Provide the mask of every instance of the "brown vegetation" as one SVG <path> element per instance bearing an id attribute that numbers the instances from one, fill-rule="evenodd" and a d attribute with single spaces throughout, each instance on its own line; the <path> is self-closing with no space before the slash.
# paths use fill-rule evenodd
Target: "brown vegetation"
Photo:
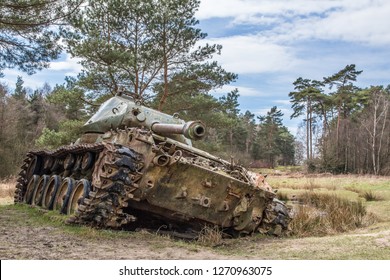
<path id="1" fill-rule="evenodd" d="M 15 189 L 15 183 L 16 185 L 15 179 L 11 177 L 5 180 L 0 181 L 0 205 L 12 203 L 14 195 Z"/>
<path id="2" fill-rule="evenodd" d="M 359 195 L 359 197 L 361 197 L 365 199 L 367 201 L 378 201 L 383 200 L 385 199 L 381 196 L 377 194 L 370 190 L 368 191 L 360 192 Z"/>
<path id="3" fill-rule="evenodd" d="M 324 194 L 313 192 L 306 192 L 299 196 L 300 205 L 295 208 L 292 223 L 291 222 L 292 235 L 301 237 L 308 236 L 326 235 L 344 232 L 370 225 L 377 221 L 376 217 L 373 214 L 367 213 L 366 208 L 361 201 L 352 201 L 338 197 L 335 195 Z"/>
<path id="4" fill-rule="evenodd" d="M 198 236 L 197 241 L 201 244 L 207 246 L 217 246 L 221 244 L 223 239 L 223 234 L 221 230 L 216 226 L 210 227 L 212 226 L 205 226 L 201 231 Z"/>

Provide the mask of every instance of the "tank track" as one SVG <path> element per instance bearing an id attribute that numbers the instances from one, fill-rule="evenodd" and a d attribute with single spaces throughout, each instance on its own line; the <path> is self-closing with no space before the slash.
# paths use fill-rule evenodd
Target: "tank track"
<path id="1" fill-rule="evenodd" d="M 142 156 L 127 147 L 122 147 L 116 148 L 111 144 L 107 144 L 105 148 L 101 153 L 97 161 L 93 175 L 92 183 L 95 189 L 90 192 L 88 198 L 84 199 L 79 206 L 75 216 L 68 218 L 69 223 L 85 224 L 96 227 L 108 228 L 118 228 L 130 222 L 136 221 L 136 217 L 127 213 L 123 213 L 123 208 L 127 207 L 127 201 L 134 198 L 133 192 L 138 189 L 137 182 L 142 178 L 142 174 L 138 171 L 143 168 Z"/>
<path id="2" fill-rule="evenodd" d="M 279 200 L 274 198 L 272 202 L 267 207 L 264 212 L 262 220 L 258 229 L 259 232 L 264 234 L 277 236 L 288 235 L 290 229 L 289 224 L 291 220 L 291 215 L 289 210 L 284 203 Z"/>
<path id="3" fill-rule="evenodd" d="M 38 170 L 40 165 L 42 165 L 42 162 L 34 164 L 34 161 L 39 161 L 36 157 L 48 157 L 52 158 L 59 159 L 64 157 L 70 153 L 79 154 L 84 153 L 88 151 L 94 152 L 98 152 L 102 150 L 104 145 L 100 143 L 98 144 L 89 144 L 69 146 L 64 146 L 57 149 L 53 151 L 42 150 L 32 151 L 28 152 L 25 158 L 21 167 L 21 171 L 19 172 L 16 187 L 14 199 L 15 204 L 24 202 L 25 195 L 27 190 L 27 186 L 29 181 L 34 174 L 41 173 L 47 171 L 51 167 L 47 167 L 45 171 L 45 166 L 42 166 L 43 170 Z"/>
<path id="4" fill-rule="evenodd" d="M 36 190 L 28 190 L 29 181 L 35 176 L 41 178 L 45 175 L 60 175 L 62 182 L 66 178 L 73 178 L 75 181 L 84 183 L 87 188 L 87 190 L 83 197 L 77 201 L 77 210 L 67 219 L 67 223 L 72 224 L 85 224 L 93 227 L 106 228 L 118 228 L 125 224 L 136 220 L 136 217 L 123 212 L 122 208 L 127 206 L 126 200 L 133 199 L 132 193 L 138 188 L 136 182 L 142 178 L 142 173 L 138 172 L 143 168 L 142 156 L 130 149 L 119 145 L 107 144 L 98 143 L 100 144 L 91 144 L 68 146 L 63 147 L 51 152 L 45 150 L 37 151 L 32 151 L 27 154 L 18 176 L 14 200 L 15 204 L 20 203 L 34 204 L 34 201 L 27 201 L 26 195 Z M 76 155 L 82 155 L 89 152 L 96 154 L 96 159 L 93 167 L 87 175 L 83 175 L 78 172 L 73 171 L 78 168 L 76 167 L 71 171 L 63 169 L 61 173 L 49 172 L 50 167 L 44 167 L 49 158 L 53 159 L 61 164 L 65 164 L 66 158 L 69 154 Z M 67 210 L 61 209 L 62 214 Z"/>

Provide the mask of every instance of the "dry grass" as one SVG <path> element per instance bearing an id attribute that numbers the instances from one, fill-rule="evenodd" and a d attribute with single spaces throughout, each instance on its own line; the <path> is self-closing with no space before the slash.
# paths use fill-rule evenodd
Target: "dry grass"
<path id="1" fill-rule="evenodd" d="M 368 191 L 366 191 L 359 193 L 359 197 L 361 197 L 365 199 L 367 201 L 380 201 L 385 199 L 381 196 L 377 194 L 370 190 Z"/>
<path id="2" fill-rule="evenodd" d="M 373 214 L 367 212 L 365 207 L 361 201 L 352 201 L 335 196 L 337 195 L 324 194 L 313 192 L 306 192 L 299 196 L 299 202 L 303 205 L 299 205 L 296 209 L 291 225 L 293 235 L 301 237 L 314 236 L 320 236 L 340 233 L 371 225 L 377 221 L 377 220 Z"/>
<path id="3" fill-rule="evenodd" d="M 0 181 L 0 205 L 12 204 L 13 202 L 14 195 L 16 182 L 15 178 L 10 178 Z"/>
<path id="4" fill-rule="evenodd" d="M 220 230 L 218 226 L 204 226 L 200 233 L 199 233 L 197 241 L 202 245 L 214 247 L 219 245 L 222 244 L 223 238 L 223 234 L 221 230 Z"/>
<path id="5" fill-rule="evenodd" d="M 282 201 L 287 202 L 289 199 L 288 195 L 285 193 L 278 191 L 276 195 L 277 199 L 278 199 Z"/>
<path id="6" fill-rule="evenodd" d="M 346 190 L 359 194 L 363 191 L 359 189 L 356 189 L 358 188 L 351 186 L 347 186 L 349 187 L 345 187 L 345 191 Z"/>
<path id="7" fill-rule="evenodd" d="M 385 199 L 380 195 L 376 193 L 371 190 L 364 191 L 360 189 L 358 189 L 354 187 L 347 187 L 344 189 L 352 192 L 357 193 L 360 198 L 364 198 L 367 201 L 381 201 Z"/>
<path id="8" fill-rule="evenodd" d="M 271 181 L 271 185 L 276 188 L 284 188 L 296 190 L 314 190 L 319 189 L 336 190 L 338 186 L 334 180 L 325 180 L 325 178 L 305 177 L 291 177 L 285 178 L 281 177 L 277 178 L 275 177 L 267 181 Z"/>
<path id="9" fill-rule="evenodd" d="M 313 190 L 320 189 L 336 191 L 343 189 L 358 193 L 365 190 L 389 190 L 390 186 L 390 177 L 382 176 L 360 175 L 329 175 L 325 176 L 315 175 L 303 175 L 299 177 L 287 176 L 268 176 L 267 181 L 273 187 L 278 189 L 280 188 L 298 190 Z"/>

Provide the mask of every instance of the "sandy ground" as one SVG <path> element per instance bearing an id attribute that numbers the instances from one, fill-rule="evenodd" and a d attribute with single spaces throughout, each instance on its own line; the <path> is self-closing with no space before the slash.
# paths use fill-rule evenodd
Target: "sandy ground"
<path id="1" fill-rule="evenodd" d="M 206 248 L 198 249 L 194 246 L 181 246 L 174 243 L 169 238 L 147 233 L 136 233 L 122 234 L 116 238 L 98 237 L 93 238 L 80 234 L 68 233 L 59 228 L 48 226 L 40 226 L 35 224 L 29 219 L 28 215 L 19 209 L 10 207 L 0 211 L 0 259 L 117 259 L 226 259 L 230 256 L 219 255 Z M 0 184 L 0 206 L 13 204 L 14 182 L 4 182 Z"/>
<path id="2" fill-rule="evenodd" d="M 139 233 L 134 234 L 130 233 L 128 237 L 122 235 L 111 239 L 98 237 L 90 238 L 75 234 L 67 233 L 62 230 L 55 227 L 45 226 L 39 226 L 32 224 L 27 215 L 18 209 L 11 208 L 1 212 L 0 217 L 0 259 L 113 259 L 222 259 L 229 258 L 226 256 L 218 255 L 205 248 L 201 250 L 188 246 L 172 246 L 173 242 L 166 237 L 155 236 L 148 233 L 143 234 Z"/>

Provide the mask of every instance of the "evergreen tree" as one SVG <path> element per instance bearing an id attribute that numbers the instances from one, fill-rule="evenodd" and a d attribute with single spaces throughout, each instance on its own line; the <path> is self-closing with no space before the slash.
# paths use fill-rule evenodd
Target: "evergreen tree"
<path id="1" fill-rule="evenodd" d="M 145 99 L 152 94 L 151 89 L 160 83 L 161 87 L 159 91 L 157 107 L 162 109 L 169 96 L 176 94 L 176 89 L 174 85 L 180 77 L 190 78 L 189 71 L 220 71 L 215 63 L 205 63 L 214 54 L 219 53 L 221 46 L 217 45 L 210 45 L 194 48 L 198 42 L 207 36 L 196 27 L 198 21 L 193 17 L 199 5 L 199 0 L 166 0 L 162 1 L 152 0 L 126 0 L 122 1 L 114 0 L 100 1 L 89 1 L 88 5 L 73 17 L 72 23 L 73 27 L 63 30 L 70 52 L 74 56 L 81 57 L 85 71 L 80 75 L 80 84 L 88 89 L 103 93 L 109 92 L 115 94 L 120 87 L 124 87 L 129 91 Z M 191 76 L 195 83 L 200 80 L 195 76 Z"/>
<path id="2" fill-rule="evenodd" d="M 324 102 L 319 101 L 324 99 L 324 95 L 322 92 L 321 87 L 324 85 L 320 82 L 315 80 L 304 79 L 300 77 L 293 84 L 296 91 L 288 93 L 291 99 L 292 107 L 294 111 L 290 118 L 295 118 L 300 116 L 306 113 L 305 123 L 306 121 L 306 144 L 306 154 L 307 160 L 313 159 L 313 136 L 314 126 L 316 122 L 316 111 L 320 109 L 323 114 L 325 125 L 327 121 L 327 114 Z"/>
<path id="3" fill-rule="evenodd" d="M 60 45 L 58 43 L 59 35 L 49 26 L 60 23 L 81 4 L 82 0 L 2 0 L 0 3 L 0 77 L 2 74 L 2 70 L 6 68 L 17 68 L 30 74 L 34 73 L 37 68 L 39 70 L 48 66 L 48 62 L 52 59 L 57 58 L 61 51 Z"/>
<path id="4" fill-rule="evenodd" d="M 331 92 L 332 102 L 337 112 L 336 132 L 335 143 L 335 153 L 331 156 L 334 156 L 337 162 L 338 168 L 343 170 L 343 172 L 347 172 L 349 168 L 348 166 L 349 146 L 350 139 L 349 122 L 348 118 L 357 107 L 357 103 L 356 100 L 359 89 L 353 83 L 362 72 L 357 70 L 355 64 L 350 64 L 338 72 L 333 75 L 328 77 L 324 77 L 324 82 L 331 89 L 335 87 L 337 91 Z"/>
<path id="5" fill-rule="evenodd" d="M 283 113 L 275 106 L 270 109 L 265 116 L 257 116 L 260 122 L 255 145 L 253 151 L 254 158 L 263 160 L 267 163 L 269 167 L 274 168 L 279 161 L 282 164 L 292 164 L 294 161 L 294 138 L 282 124 L 282 119 Z"/>
<path id="6" fill-rule="evenodd" d="M 27 96 L 27 92 L 23 85 L 24 83 L 23 78 L 20 76 L 18 76 L 17 79 L 15 86 L 15 89 L 13 95 L 14 98 L 20 100 L 26 100 Z"/>

